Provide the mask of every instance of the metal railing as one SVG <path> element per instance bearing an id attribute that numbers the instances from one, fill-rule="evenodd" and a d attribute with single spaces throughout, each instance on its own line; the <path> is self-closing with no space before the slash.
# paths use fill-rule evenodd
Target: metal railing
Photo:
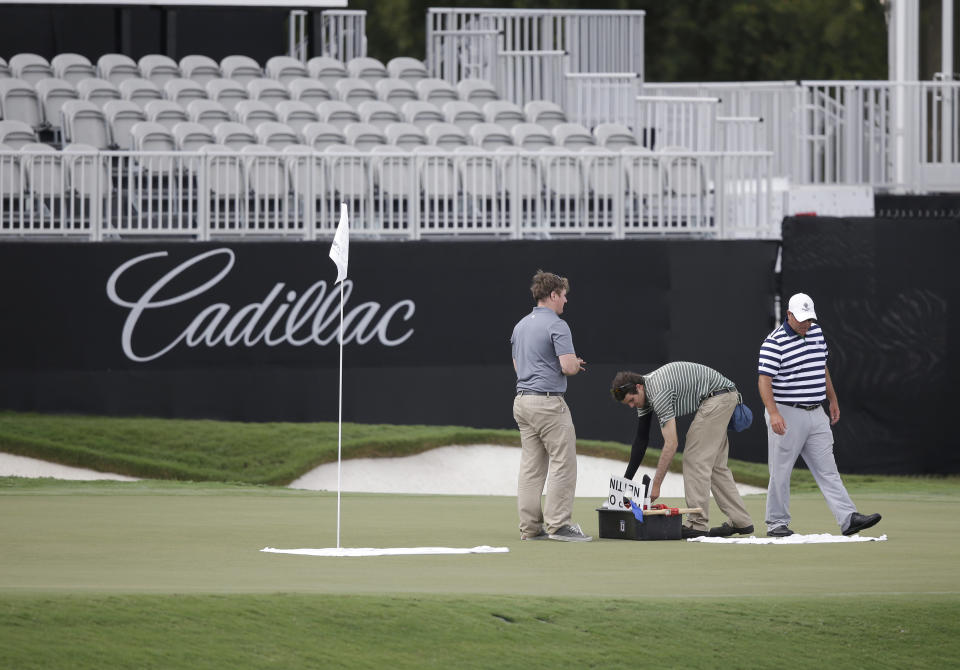
<path id="1" fill-rule="evenodd" d="M 273 237 L 314 238 L 333 235 L 340 201 L 349 204 L 352 234 L 376 238 L 480 237 L 539 238 L 594 236 L 619 239 L 636 235 L 713 237 L 779 237 L 779 221 L 772 220 L 769 152 L 656 152 L 639 148 L 620 151 L 547 149 L 532 152 L 509 148 L 490 152 L 472 148 L 450 152 L 425 147 L 409 153 L 392 150 L 365 152 L 344 149 L 320 152 L 300 146 L 277 152 L 263 147 L 237 152 L 220 148 L 195 152 L 127 152 L 37 151 L 0 152 L 0 237 L 81 237 L 92 240 L 178 236 L 192 239 Z"/>
<path id="2" fill-rule="evenodd" d="M 568 58 L 565 51 L 502 51 L 498 53 L 499 67 L 496 83 L 500 98 L 522 105 L 532 100 L 548 100 L 563 105 L 566 100 L 566 74 L 569 68 Z"/>
<path id="3" fill-rule="evenodd" d="M 319 50 L 315 55 L 329 56 L 346 62 L 353 58 L 367 56 L 367 41 L 365 29 L 366 19 L 366 10 L 343 10 L 327 9 L 322 12 L 320 19 L 319 42 Z"/>
<path id="4" fill-rule="evenodd" d="M 433 56 L 428 58 L 427 66 L 432 77 L 440 78 L 453 83 L 469 78 L 483 79 L 496 84 L 498 71 L 498 50 L 497 40 L 498 32 L 494 30 L 436 30 L 427 34 L 427 52 Z"/>
<path id="5" fill-rule="evenodd" d="M 716 127 L 718 115 L 717 110 L 719 99 L 706 97 L 664 97 L 636 96 L 635 101 L 637 109 L 637 130 L 643 134 L 644 145 L 654 149 L 658 148 L 675 147 L 698 151 L 710 151 L 719 149 Z"/>
<path id="6" fill-rule="evenodd" d="M 441 77 L 457 70 L 458 66 L 449 59 L 458 50 L 446 48 L 433 37 L 438 34 L 445 34 L 457 40 L 469 41 L 473 33 L 493 31 L 497 36 L 497 51 L 565 51 L 570 57 L 570 69 L 574 72 L 636 72 L 642 78 L 644 70 L 644 11 L 619 11 L 429 8 L 427 16 L 427 65 L 433 76 Z"/>
<path id="7" fill-rule="evenodd" d="M 567 97 L 566 110 L 570 120 L 592 128 L 601 123 L 619 123 L 630 128 L 637 128 L 637 107 L 636 100 L 641 88 L 641 80 L 636 73 L 603 72 L 603 73 L 566 73 Z"/>

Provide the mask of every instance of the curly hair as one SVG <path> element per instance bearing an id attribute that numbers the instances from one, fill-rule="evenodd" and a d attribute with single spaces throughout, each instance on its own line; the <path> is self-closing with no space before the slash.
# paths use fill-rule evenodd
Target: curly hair
<path id="1" fill-rule="evenodd" d="M 533 276 L 530 289 L 534 299 L 538 302 L 547 299 L 554 292 L 569 291 L 569 282 L 567 278 L 538 269 L 537 273 Z"/>

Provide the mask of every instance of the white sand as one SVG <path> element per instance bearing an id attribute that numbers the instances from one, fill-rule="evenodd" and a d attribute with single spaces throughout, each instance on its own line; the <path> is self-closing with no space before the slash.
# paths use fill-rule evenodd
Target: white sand
<path id="1" fill-rule="evenodd" d="M 487 445 L 439 447 L 417 455 L 398 458 L 356 459 L 345 460 L 342 465 L 342 491 L 390 493 L 413 493 L 515 496 L 520 458 L 520 448 Z M 626 462 L 580 455 L 578 459 L 577 497 L 607 497 L 610 475 L 623 476 Z M 315 490 L 337 490 L 337 463 L 320 466 L 291 483 L 289 487 Z M 680 474 L 668 473 L 661 488 L 661 497 L 683 497 L 683 482 Z M 764 493 L 766 489 L 738 484 L 741 494 Z M 644 473 L 653 476 L 654 470 L 641 467 L 635 477 L 638 481 Z"/>
<path id="2" fill-rule="evenodd" d="M 342 491 L 353 492 L 482 495 L 515 496 L 520 454 L 519 448 L 485 445 L 440 447 L 417 455 L 398 458 L 358 459 L 345 460 L 342 465 Z M 137 481 L 132 477 L 61 465 L 26 457 L 0 453 L 0 476 L 45 477 L 67 480 L 104 480 Z M 610 475 L 622 476 L 626 463 L 621 461 L 578 455 L 578 477 L 576 496 L 602 498 L 607 495 Z M 337 491 L 337 463 L 320 466 L 291 483 L 290 488 Z M 669 472 L 661 488 L 661 497 L 680 498 L 684 496 L 682 476 Z M 766 489 L 738 484 L 741 494 L 764 493 Z M 654 470 L 642 467 L 635 477 L 638 481 L 644 472 L 652 476 Z"/>

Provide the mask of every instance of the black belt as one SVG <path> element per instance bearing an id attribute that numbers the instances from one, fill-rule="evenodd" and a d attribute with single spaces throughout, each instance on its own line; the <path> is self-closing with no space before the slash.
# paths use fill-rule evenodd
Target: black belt
<path id="1" fill-rule="evenodd" d="M 737 391 L 736 387 L 732 388 L 724 388 L 713 391 L 707 394 L 704 398 L 708 398 L 723 394 Z"/>
<path id="2" fill-rule="evenodd" d="M 527 395 L 536 396 L 559 397 L 564 398 L 564 392 L 545 392 L 526 390 L 518 390 L 516 395 L 519 396 Z"/>
<path id="3" fill-rule="evenodd" d="M 813 411 L 821 408 L 821 403 L 811 404 L 807 404 L 787 402 L 777 402 L 780 404 L 797 408 L 802 409 L 806 411 Z"/>

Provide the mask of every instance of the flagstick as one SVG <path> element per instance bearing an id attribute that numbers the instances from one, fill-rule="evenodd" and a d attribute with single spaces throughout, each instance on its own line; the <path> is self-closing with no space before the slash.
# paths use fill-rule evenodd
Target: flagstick
<path id="1" fill-rule="evenodd" d="M 339 370 L 338 415 L 338 477 L 337 500 L 337 549 L 340 549 L 341 494 L 342 470 L 342 424 L 343 350 L 344 345 L 343 340 L 344 304 L 344 281 L 340 281 L 340 316 L 339 337 L 340 347 Z"/>

